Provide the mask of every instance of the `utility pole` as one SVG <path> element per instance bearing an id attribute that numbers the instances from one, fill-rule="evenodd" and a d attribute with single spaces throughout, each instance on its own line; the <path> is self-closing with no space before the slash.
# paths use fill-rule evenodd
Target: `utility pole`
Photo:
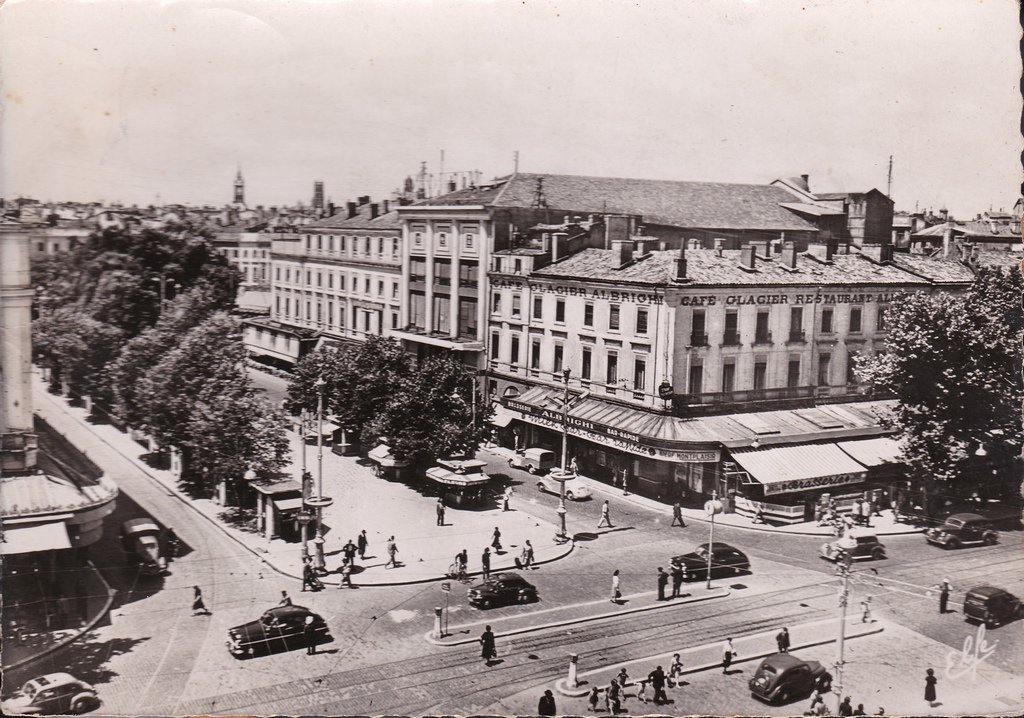
<path id="1" fill-rule="evenodd" d="M 893 171 L 893 157 L 891 154 L 889 158 L 888 170 L 887 197 L 891 198 L 891 194 Z"/>
<path id="2" fill-rule="evenodd" d="M 847 535 L 838 542 L 842 552 L 837 558 L 837 570 L 841 578 L 841 587 L 839 593 L 839 622 L 836 648 L 835 679 L 835 686 L 836 704 L 834 708 L 837 715 L 843 692 L 843 686 L 846 612 L 849 594 L 849 580 L 851 571 L 852 557 L 851 552 L 856 543 Z"/>
<path id="3" fill-rule="evenodd" d="M 557 510 L 560 522 L 558 538 L 564 541 L 567 537 L 565 497 L 565 482 L 568 478 L 567 463 L 568 417 L 569 401 L 569 379 L 571 371 L 568 367 L 562 371 L 563 376 L 562 427 L 561 468 L 559 506 Z"/>

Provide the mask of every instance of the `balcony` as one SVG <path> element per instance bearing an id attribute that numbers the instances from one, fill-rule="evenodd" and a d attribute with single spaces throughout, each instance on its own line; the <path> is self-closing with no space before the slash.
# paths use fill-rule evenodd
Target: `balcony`
<path id="1" fill-rule="evenodd" d="M 739 332 L 735 330 L 726 330 L 723 336 L 723 340 L 722 342 L 723 346 L 736 346 L 740 345 L 740 341 Z"/>
<path id="2" fill-rule="evenodd" d="M 804 386 L 679 395 L 674 398 L 674 413 L 684 416 L 759 410 L 767 410 L 809 407 L 817 405 L 864 399 L 879 399 L 887 397 L 872 391 L 868 385 L 851 384 L 847 386 Z"/>
<path id="3" fill-rule="evenodd" d="M 788 337 L 787 341 L 790 343 L 804 343 L 806 340 L 806 333 L 803 331 L 790 331 Z"/>
<path id="4" fill-rule="evenodd" d="M 704 347 L 708 346 L 708 336 L 706 332 L 692 332 L 690 338 L 690 345 L 694 347 Z"/>
<path id="5" fill-rule="evenodd" d="M 754 344 L 772 344 L 772 337 L 770 332 L 764 332 L 762 333 L 756 333 L 754 339 Z"/>

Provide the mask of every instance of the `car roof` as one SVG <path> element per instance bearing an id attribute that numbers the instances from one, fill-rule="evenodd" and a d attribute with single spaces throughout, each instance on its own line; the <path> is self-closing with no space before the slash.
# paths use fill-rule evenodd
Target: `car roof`
<path id="1" fill-rule="evenodd" d="M 1009 592 L 1003 589 L 993 586 L 986 585 L 973 588 L 967 594 L 974 594 L 988 598 L 991 597 L 1004 594 L 1009 594 Z"/>
<path id="2" fill-rule="evenodd" d="M 778 653 L 769 656 L 764 659 L 763 664 L 767 664 L 772 666 L 777 669 L 784 670 L 809 663 L 788 653 Z"/>
<path id="3" fill-rule="evenodd" d="M 534 455 L 539 456 L 547 454 L 553 456 L 555 455 L 553 451 L 541 448 L 529 448 L 524 451 L 524 455 Z"/>
<path id="4" fill-rule="evenodd" d="M 503 573 L 492 574 L 491 580 L 511 581 L 526 582 L 522 576 L 513 572 L 501 572 Z"/>
<path id="5" fill-rule="evenodd" d="M 713 550 L 718 551 L 728 550 L 731 551 L 740 551 L 731 545 L 720 542 L 714 542 Z M 695 550 L 706 549 L 708 546 L 707 542 L 697 546 Z"/>
<path id="6" fill-rule="evenodd" d="M 159 532 L 160 529 L 154 520 L 147 518 L 134 518 L 124 522 L 121 529 L 126 533 L 132 533 L 144 531 Z"/>
<path id="7" fill-rule="evenodd" d="M 946 520 L 955 519 L 965 522 L 982 521 L 986 521 L 985 517 L 974 513 L 958 513 L 949 515 Z"/>
<path id="8" fill-rule="evenodd" d="M 43 688 L 47 688 L 57 685 L 65 684 L 73 682 L 75 683 L 79 682 L 77 678 L 66 672 L 55 672 L 57 673 L 46 674 L 32 679 L 36 684 Z"/>
<path id="9" fill-rule="evenodd" d="M 302 606 L 293 605 L 289 606 L 278 606 L 268 609 L 263 615 L 271 614 L 278 618 L 282 618 L 292 616 L 303 616 L 312 613 L 308 608 Z"/>

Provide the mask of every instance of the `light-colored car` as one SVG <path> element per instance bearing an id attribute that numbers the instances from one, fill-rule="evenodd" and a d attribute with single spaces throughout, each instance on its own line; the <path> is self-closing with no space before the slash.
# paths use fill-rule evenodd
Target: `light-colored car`
<path id="1" fill-rule="evenodd" d="M 79 714 L 94 710 L 100 706 L 101 702 L 92 686 L 67 673 L 60 672 L 44 675 L 28 681 L 24 685 L 16 695 L 0 704 L 4 714 L 35 715 L 56 715 Z"/>
<path id="2" fill-rule="evenodd" d="M 591 497 L 591 491 L 587 486 L 583 480 L 576 476 L 573 476 L 565 481 L 565 495 L 566 499 L 575 501 L 587 499 Z M 544 491 L 560 495 L 561 493 L 561 485 L 563 482 L 556 480 L 557 472 L 554 474 L 548 474 L 537 479 L 537 487 L 540 491 Z"/>
<path id="3" fill-rule="evenodd" d="M 508 463 L 511 468 L 524 468 L 531 474 L 538 474 L 546 472 L 557 467 L 558 463 L 558 459 L 554 452 L 549 450 L 538 448 L 528 448 L 520 452 L 515 454 L 509 459 Z"/>
<path id="4" fill-rule="evenodd" d="M 849 551 L 852 560 L 862 560 L 869 559 L 878 560 L 887 558 L 885 547 L 874 534 L 858 534 L 850 536 L 852 545 Z M 843 539 L 822 544 L 820 551 L 820 557 L 832 561 L 837 561 L 846 550 L 843 546 Z"/>

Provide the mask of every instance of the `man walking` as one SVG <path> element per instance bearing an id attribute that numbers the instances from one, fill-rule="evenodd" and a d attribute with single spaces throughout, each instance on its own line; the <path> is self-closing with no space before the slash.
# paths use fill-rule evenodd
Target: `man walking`
<path id="1" fill-rule="evenodd" d="M 579 473 L 579 469 L 577 459 L 574 455 L 571 460 L 568 468 L 570 473 L 577 477 Z"/>
<path id="2" fill-rule="evenodd" d="M 436 504 L 436 526 L 445 526 L 445 506 L 442 498 L 439 497 Z"/>
<path id="3" fill-rule="evenodd" d="M 350 538 L 347 543 L 343 547 L 342 551 L 345 559 L 350 565 L 354 565 L 355 557 L 358 550 L 356 545 L 355 545 Z"/>
<path id="4" fill-rule="evenodd" d="M 502 508 L 503 512 L 510 511 L 510 501 L 514 491 L 512 487 L 508 486 L 504 490 L 502 498 Z"/>
<path id="5" fill-rule="evenodd" d="M 939 613 L 944 614 L 948 612 L 948 602 L 951 589 L 951 585 L 948 579 L 943 579 L 942 583 L 939 586 Z"/>
<path id="6" fill-rule="evenodd" d="M 672 579 L 672 591 L 671 598 L 678 598 L 681 594 L 681 587 L 683 580 L 683 569 L 681 564 L 677 561 L 673 561 L 670 568 Z"/>
<path id="7" fill-rule="evenodd" d="M 482 647 L 481 652 L 481 656 L 485 661 L 485 665 L 489 666 L 492 659 L 497 657 L 495 643 L 495 638 L 490 625 L 486 625 L 485 630 L 482 634 L 479 640 Z"/>
<path id="8" fill-rule="evenodd" d="M 612 527 L 610 519 L 610 509 L 608 500 L 605 500 L 601 509 L 601 518 L 597 527 L 597 528 L 601 528 L 605 526 Z"/>
<path id="9" fill-rule="evenodd" d="M 662 567 L 658 567 L 657 582 L 657 600 L 662 601 L 666 600 L 665 591 L 668 583 L 669 577 Z M 656 698 L 654 702 L 658 702 Z"/>
<path id="10" fill-rule="evenodd" d="M 682 516 L 681 509 L 681 505 L 678 501 L 673 504 L 673 517 L 670 526 L 675 526 L 684 527 L 686 526 Z"/>
<path id="11" fill-rule="evenodd" d="M 538 705 L 538 715 L 545 716 L 554 716 L 557 714 L 555 700 L 551 690 L 547 689 L 539 700 Z"/>
<path id="12" fill-rule="evenodd" d="M 862 615 L 862 623 L 869 623 L 873 622 L 871 614 L 871 606 L 872 596 L 867 594 L 860 604 Z"/>
<path id="13" fill-rule="evenodd" d="M 307 655 L 312 655 L 316 654 L 316 633 L 314 625 L 314 618 L 311 616 L 306 616 L 303 628 L 303 634 L 307 651 Z"/>
<path id="14" fill-rule="evenodd" d="M 365 528 L 363 529 L 357 537 L 357 548 L 360 560 L 365 560 L 365 552 L 368 546 L 368 541 Z"/>
<path id="15" fill-rule="evenodd" d="M 339 589 L 344 588 L 352 588 L 351 575 L 352 566 L 349 561 L 344 560 L 340 568 L 341 578 L 339 585 Z"/>
<path id="16" fill-rule="evenodd" d="M 307 560 L 304 562 L 303 569 L 303 578 L 301 591 L 305 592 L 308 588 L 312 591 L 316 591 L 319 582 L 316 576 L 311 562 Z"/>
<path id="17" fill-rule="evenodd" d="M 489 547 L 485 547 L 481 556 L 482 576 L 483 580 L 487 581 L 490 577 L 490 551 Z"/>
<path id="18" fill-rule="evenodd" d="M 398 551 L 393 535 L 389 537 L 389 538 L 386 544 L 386 551 L 388 555 L 388 560 L 385 564 L 385 569 L 392 567 L 397 567 L 396 555 Z"/>
<path id="19" fill-rule="evenodd" d="M 534 560 L 534 549 L 531 544 L 530 540 L 526 540 L 522 552 L 521 559 L 522 569 L 531 568 Z"/>
<path id="20" fill-rule="evenodd" d="M 293 604 L 292 600 L 288 594 L 286 590 L 281 590 L 281 598 L 278 603 L 279 606 L 292 606 Z"/>
<path id="21" fill-rule="evenodd" d="M 622 490 L 623 496 L 629 495 L 628 488 L 628 483 L 630 478 L 629 471 L 628 467 L 624 467 L 622 473 Z"/>
<path id="22" fill-rule="evenodd" d="M 648 677 L 654 692 L 653 697 L 653 701 L 657 706 L 668 702 L 668 698 L 665 692 L 666 676 L 661 666 L 659 664 L 655 670 L 650 673 Z"/>
<path id="23" fill-rule="evenodd" d="M 728 674 L 729 668 L 732 662 L 733 658 L 736 654 L 733 645 L 731 637 L 728 637 L 723 646 L 723 658 L 722 662 L 723 668 L 723 674 Z"/>
<path id="24" fill-rule="evenodd" d="M 783 627 L 776 637 L 778 652 L 787 654 L 790 646 L 790 639 L 787 627 Z"/>

